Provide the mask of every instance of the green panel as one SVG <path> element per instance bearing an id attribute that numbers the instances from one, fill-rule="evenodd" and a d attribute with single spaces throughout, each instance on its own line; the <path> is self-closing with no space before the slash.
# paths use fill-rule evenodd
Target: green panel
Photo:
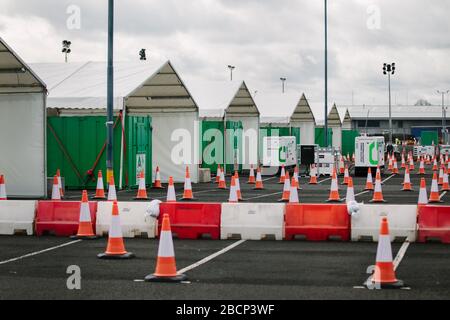
<path id="1" fill-rule="evenodd" d="M 356 137 L 360 136 L 360 135 L 359 131 L 355 130 L 343 130 L 342 133 L 342 154 L 345 155 L 349 154 L 351 156 L 355 151 L 355 143 Z"/>
<path id="2" fill-rule="evenodd" d="M 298 127 L 292 127 L 291 130 L 291 136 L 297 137 L 296 138 L 296 144 L 299 145 L 301 144 L 301 138 L 300 140 L 301 136 L 301 129 Z"/>
<path id="3" fill-rule="evenodd" d="M 143 157 L 146 163 L 141 165 L 145 168 L 146 185 L 151 186 L 153 181 L 152 174 L 152 135 L 151 118 L 150 116 L 136 117 L 127 117 L 126 131 L 127 133 L 127 142 L 126 140 L 128 154 L 124 156 L 124 167 L 129 169 L 124 173 L 126 186 L 137 187 L 138 185 L 136 178 L 141 171 L 137 172 L 138 165 Z"/>
<path id="4" fill-rule="evenodd" d="M 214 175 L 217 171 L 217 165 L 224 163 L 224 121 L 203 121 L 201 124 L 201 131 L 200 142 L 202 153 L 202 168 L 209 168 Z"/>
<path id="5" fill-rule="evenodd" d="M 325 146 L 324 137 L 325 128 L 315 128 L 315 144 L 319 145 L 321 147 L 327 147 L 329 146 Z M 332 145 L 332 141 L 333 133 L 331 128 L 329 128 L 328 131 L 328 141 L 330 146 Z"/>
<path id="6" fill-rule="evenodd" d="M 97 165 L 94 169 L 93 167 L 95 162 L 106 142 L 106 126 L 105 128 L 106 116 L 85 117 L 49 117 L 48 122 L 53 128 L 62 145 L 71 159 L 71 162 L 64 154 L 62 150 L 50 128 L 47 128 L 47 168 L 49 175 L 54 174 L 59 167 L 62 175 L 65 179 L 66 187 L 70 189 L 78 189 L 82 188 L 95 189 L 96 185 L 96 178 L 98 170 L 102 170 L 106 178 L 106 152 L 102 153 Z M 124 152 L 124 185 L 127 185 L 127 177 L 129 177 L 129 165 L 135 166 L 136 150 L 142 150 L 142 146 L 147 139 L 147 150 L 151 150 L 151 143 L 150 123 L 148 119 L 146 131 L 147 135 L 141 133 L 141 137 L 134 138 L 130 133 L 131 126 L 127 126 L 125 134 L 126 140 L 130 139 L 130 143 L 126 143 L 127 148 Z M 114 130 L 114 152 L 113 156 L 114 166 L 114 174 L 116 185 L 119 184 L 122 131 L 120 120 Z M 93 168 L 94 176 L 90 176 L 86 173 Z M 127 117 L 129 123 L 133 123 L 133 117 Z M 151 151 L 147 155 L 151 164 Z M 78 170 L 80 177 L 76 174 L 75 166 Z M 151 165 L 146 169 L 151 173 Z M 134 182 L 130 181 L 133 186 Z M 143 120 L 135 120 L 138 122 Z M 144 119 L 147 117 L 140 117 Z M 135 130 L 134 127 L 131 132 Z"/>
<path id="7" fill-rule="evenodd" d="M 434 145 L 438 145 L 439 143 L 439 139 L 438 132 L 436 131 L 422 131 L 421 136 L 421 144 L 424 146 L 432 146 L 434 142 Z"/>
<path id="8" fill-rule="evenodd" d="M 227 173 L 230 173 L 234 171 L 234 160 L 236 156 L 239 162 L 238 171 L 242 173 L 242 159 L 243 153 L 242 155 L 243 147 L 243 125 L 241 121 L 226 121 L 226 130 L 233 130 L 232 133 L 233 134 L 227 133 L 226 139 L 231 139 L 234 141 L 230 145 L 231 149 L 227 150 L 225 146 L 226 151 L 225 154 L 225 159 L 227 163 L 226 168 Z"/>

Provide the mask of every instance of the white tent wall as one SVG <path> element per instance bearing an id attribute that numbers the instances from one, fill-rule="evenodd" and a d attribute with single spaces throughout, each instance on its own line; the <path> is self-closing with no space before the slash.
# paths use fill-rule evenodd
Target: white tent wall
<path id="1" fill-rule="evenodd" d="M 332 143 L 333 147 L 338 148 L 340 149 L 338 150 L 342 150 L 342 128 L 340 127 L 331 127 L 333 132 Z"/>
<path id="2" fill-rule="evenodd" d="M 23 94 L 4 94 L 0 95 L 0 126 L 1 130 L 0 139 L 0 149 L 2 153 L 0 157 L 0 173 L 5 175 L 7 186 L 7 192 L 9 197 L 37 198 L 46 197 L 46 177 L 45 162 L 46 138 L 45 125 L 46 121 L 45 100 L 45 95 L 42 93 L 25 93 Z"/>
<path id="3" fill-rule="evenodd" d="M 242 166 L 243 170 L 250 170 L 251 165 L 257 165 L 259 159 L 258 155 L 259 153 L 258 149 L 259 141 L 259 117 L 254 117 L 236 116 L 228 116 L 226 120 L 237 121 L 241 121 L 243 128 L 243 139 L 242 144 L 243 148 L 242 152 L 243 152 L 242 159 L 243 161 Z"/>
<path id="4" fill-rule="evenodd" d="M 198 183 L 198 166 L 199 140 L 199 133 L 198 112 L 186 112 L 184 113 L 151 113 L 153 130 L 152 133 L 152 157 L 153 171 L 158 165 L 160 169 L 162 182 L 167 182 L 169 177 L 172 176 L 175 182 L 184 182 L 186 165 L 189 167 L 192 183 Z M 178 133 L 175 131 L 190 133 L 189 141 L 185 140 L 186 146 L 190 148 L 185 155 L 175 152 L 182 142 L 179 137 L 172 135 Z M 174 151 L 176 157 L 188 156 L 185 162 L 178 163 L 177 159 L 173 159 Z"/>
<path id="5" fill-rule="evenodd" d="M 315 144 L 315 133 L 316 125 L 313 121 L 310 121 L 306 122 L 294 122 L 290 125 L 294 128 L 300 128 L 300 144 L 303 145 L 310 145 Z"/>

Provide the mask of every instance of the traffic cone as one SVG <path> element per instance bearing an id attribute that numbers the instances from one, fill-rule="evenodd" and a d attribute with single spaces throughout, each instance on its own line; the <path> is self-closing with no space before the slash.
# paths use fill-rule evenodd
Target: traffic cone
<path id="1" fill-rule="evenodd" d="M 348 166 L 346 164 L 344 174 L 344 180 L 342 184 L 343 185 L 348 185 L 349 177 L 350 177 L 349 172 Z"/>
<path id="2" fill-rule="evenodd" d="M 373 203 L 382 203 L 386 202 L 383 197 L 382 190 L 381 174 L 379 168 L 377 170 L 376 177 L 375 188 L 373 198 L 370 202 Z"/>
<path id="3" fill-rule="evenodd" d="M 356 201 L 355 198 L 354 190 L 354 186 L 352 177 L 349 177 L 348 180 L 347 188 L 346 199 L 346 203 L 348 203 L 352 201 Z"/>
<path id="4" fill-rule="evenodd" d="M 352 162 L 355 162 L 356 158 L 355 157 L 355 153 L 353 153 L 352 156 Z"/>
<path id="5" fill-rule="evenodd" d="M 426 164 L 429 165 L 431 164 L 431 159 L 429 155 L 427 155 L 426 160 Z"/>
<path id="6" fill-rule="evenodd" d="M 296 188 L 299 190 L 301 190 L 299 175 L 299 171 L 298 166 L 295 166 L 293 178 L 294 178 L 296 184 Z"/>
<path id="7" fill-rule="evenodd" d="M 106 249 L 105 253 L 99 254 L 97 258 L 104 259 L 128 259 L 136 257 L 134 254 L 125 250 L 125 248 L 122 233 L 122 229 L 120 219 L 118 206 L 117 201 L 113 201 L 112 211 L 111 224 L 109 230 L 107 249 Z"/>
<path id="8" fill-rule="evenodd" d="M 418 205 L 426 205 L 428 204 L 428 200 L 426 184 L 425 178 L 421 178 L 420 189 L 418 203 Z"/>
<path id="9" fill-rule="evenodd" d="M 394 165 L 393 171 L 392 173 L 397 175 L 398 174 L 399 174 L 398 164 L 396 159 L 394 157 L 394 162 L 393 167 Z"/>
<path id="10" fill-rule="evenodd" d="M 402 192 L 403 191 L 413 191 L 410 178 L 410 172 L 408 166 L 405 171 L 403 186 Z"/>
<path id="11" fill-rule="evenodd" d="M 146 188 L 145 176 L 143 171 L 142 170 L 139 176 L 139 184 L 137 196 L 133 199 L 136 200 L 148 200 L 148 198 Z"/>
<path id="12" fill-rule="evenodd" d="M 220 165 L 219 163 L 217 169 L 216 173 L 216 177 L 215 182 L 218 183 L 219 183 L 222 170 Z"/>
<path id="13" fill-rule="evenodd" d="M 5 184 L 5 180 L 4 175 L 0 175 L 0 200 L 7 200 L 6 188 Z"/>
<path id="14" fill-rule="evenodd" d="M 58 184 L 60 191 L 61 198 L 65 197 L 64 196 L 64 191 L 62 187 L 62 181 L 60 173 L 60 169 L 57 169 L 56 175 L 58 178 Z"/>
<path id="15" fill-rule="evenodd" d="M 288 202 L 289 200 L 291 184 L 289 173 L 287 170 L 285 176 L 285 181 L 284 183 L 282 197 L 279 201 L 280 202 Z"/>
<path id="16" fill-rule="evenodd" d="M 222 171 L 221 169 L 219 182 L 218 187 L 218 189 L 221 189 L 226 190 L 227 189 L 226 184 L 224 173 L 223 169 Z"/>
<path id="17" fill-rule="evenodd" d="M 169 177 L 169 183 L 167 193 L 166 202 L 176 202 L 176 194 L 175 190 L 173 177 Z"/>
<path id="18" fill-rule="evenodd" d="M 194 199 L 191 180 L 190 176 L 189 167 L 186 167 L 185 177 L 184 190 L 183 196 L 182 200 L 194 200 Z"/>
<path id="19" fill-rule="evenodd" d="M 450 191 L 449 179 L 448 178 L 448 172 L 445 172 L 444 175 L 443 183 L 442 184 L 441 191 Z"/>
<path id="20" fill-rule="evenodd" d="M 444 172 L 443 165 L 441 165 L 441 167 L 439 171 L 438 185 L 441 186 L 443 184 Z"/>
<path id="21" fill-rule="evenodd" d="M 51 200 L 57 201 L 61 200 L 60 190 L 58 182 L 58 178 L 55 174 L 53 181 L 52 194 Z"/>
<path id="22" fill-rule="evenodd" d="M 388 170 L 392 172 L 393 170 L 393 160 L 391 156 L 387 156 L 389 157 L 388 168 Z"/>
<path id="23" fill-rule="evenodd" d="M 158 254 L 155 273 L 145 277 L 145 282 L 179 282 L 187 280 L 187 276 L 183 274 L 178 274 L 177 272 L 174 248 L 169 215 L 164 213 L 160 237 Z"/>
<path id="24" fill-rule="evenodd" d="M 106 198 L 104 189 L 104 185 L 103 181 L 102 172 L 100 169 L 98 172 L 97 184 L 96 189 L 96 193 L 94 197 L 94 199 L 101 200 L 105 200 Z"/>
<path id="25" fill-rule="evenodd" d="M 311 165 L 310 174 L 310 180 L 309 184 L 312 185 L 316 185 L 318 184 L 317 175 L 317 169 L 315 165 Z"/>
<path id="26" fill-rule="evenodd" d="M 438 170 L 438 166 L 436 157 L 434 157 L 433 162 L 433 164 L 432 171 L 436 171 Z"/>
<path id="27" fill-rule="evenodd" d="M 423 159 L 420 162 L 419 171 L 419 175 L 423 175 L 427 174 L 425 172 L 425 163 Z"/>
<path id="28" fill-rule="evenodd" d="M 373 180 L 371 168 L 369 166 L 368 171 L 366 184 L 365 191 L 370 191 L 374 190 Z"/>
<path id="29" fill-rule="evenodd" d="M 291 183 L 290 191 L 289 196 L 289 203 L 299 203 L 298 186 L 297 188 L 298 181 L 297 183 L 295 179 L 293 176 Z"/>
<path id="30" fill-rule="evenodd" d="M 403 281 L 397 279 L 395 273 L 392 254 L 391 240 L 389 234 L 388 219 L 384 217 L 381 223 L 381 228 L 379 237 L 376 261 L 375 271 L 373 275 L 367 284 L 368 287 L 374 286 L 378 286 L 382 289 L 389 289 L 400 288 L 404 286 Z"/>
<path id="31" fill-rule="evenodd" d="M 251 165 L 249 177 L 249 179 L 247 183 L 248 184 L 253 184 L 253 186 L 256 182 L 255 177 L 255 173 L 253 165 Z"/>
<path id="32" fill-rule="evenodd" d="M 429 203 L 441 203 L 439 190 L 437 178 L 437 174 L 435 173 L 434 172 L 432 183 L 429 201 Z"/>
<path id="33" fill-rule="evenodd" d="M 327 202 L 339 202 L 341 201 L 339 193 L 337 175 L 336 168 L 333 168 L 332 177 L 331 187 L 330 192 L 329 198 Z"/>
<path id="34" fill-rule="evenodd" d="M 229 203 L 238 203 L 239 201 L 237 189 L 236 184 L 236 178 L 237 177 L 233 176 L 231 178 L 230 188 Z"/>
<path id="35" fill-rule="evenodd" d="M 88 199 L 88 195 L 85 189 L 82 194 L 82 199 L 80 209 L 79 223 L 77 235 L 70 238 L 75 239 L 91 240 L 99 238 L 95 234 L 93 230 L 93 225 L 92 225 L 90 209 Z"/>
<path id="36" fill-rule="evenodd" d="M 114 180 L 114 176 L 112 175 L 110 178 L 108 193 L 108 201 L 117 201 L 117 196 L 115 184 Z"/>
<path id="37" fill-rule="evenodd" d="M 162 187 L 161 178 L 160 169 L 158 165 L 156 168 L 155 181 L 153 187 L 153 189 L 164 189 L 163 185 Z"/>
<path id="38" fill-rule="evenodd" d="M 235 176 L 234 174 L 235 178 L 236 187 L 238 198 L 238 200 L 241 201 L 243 200 L 240 186 L 240 181 L 238 171 L 235 171 Z"/>
<path id="39" fill-rule="evenodd" d="M 414 171 L 415 170 L 415 166 L 413 157 L 411 155 L 410 160 L 410 162 L 409 167 L 410 171 Z"/>
<path id="40" fill-rule="evenodd" d="M 282 165 L 280 177 L 279 182 L 279 184 L 284 184 L 285 182 L 286 172 L 285 167 L 286 166 Z"/>
<path id="41" fill-rule="evenodd" d="M 345 163 L 343 157 L 341 156 L 339 163 L 339 171 L 340 175 L 344 175 L 345 171 Z"/>
<path id="42" fill-rule="evenodd" d="M 401 167 L 402 169 L 406 168 L 406 165 L 405 158 L 404 154 L 402 154 L 401 161 Z"/>
<path id="43" fill-rule="evenodd" d="M 257 171 L 256 182 L 254 190 L 264 190 L 263 181 L 262 182 L 261 170 L 259 166 L 257 169 Z"/>

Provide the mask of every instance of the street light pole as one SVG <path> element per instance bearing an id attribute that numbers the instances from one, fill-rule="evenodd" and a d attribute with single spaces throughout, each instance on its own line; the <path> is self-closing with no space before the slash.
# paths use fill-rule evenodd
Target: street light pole
<path id="1" fill-rule="evenodd" d="M 388 75 L 388 81 L 389 101 L 389 142 L 392 146 L 393 140 L 393 133 L 392 116 L 392 112 L 391 85 L 391 75 L 394 75 L 396 70 L 395 63 L 389 64 L 384 63 L 383 68 L 383 73 L 384 75 Z"/>
<path id="2" fill-rule="evenodd" d="M 108 4 L 108 51 L 107 74 L 107 123 L 106 121 L 107 129 L 107 149 L 106 158 L 107 174 L 107 178 L 108 184 L 113 174 L 113 120 L 113 102 L 114 92 L 113 88 L 114 76 L 113 60 L 114 36 L 113 38 L 114 30 L 114 0 L 109 0 Z"/>
<path id="3" fill-rule="evenodd" d="M 230 71 L 231 82 L 232 80 L 233 82 L 233 72 L 235 68 L 235 66 L 229 65 L 228 66 L 228 67 Z"/>
<path id="4" fill-rule="evenodd" d="M 444 91 L 442 91 L 438 90 L 437 92 L 442 95 L 442 135 L 443 143 L 447 145 L 448 143 L 447 139 L 448 141 L 446 130 L 446 120 L 445 101 L 445 94 L 449 94 L 450 90 Z"/>
<path id="5" fill-rule="evenodd" d="M 282 93 L 285 93 L 285 83 L 287 79 L 288 78 L 282 77 L 280 79 L 282 82 Z"/>
<path id="6" fill-rule="evenodd" d="M 324 127 L 325 131 L 324 136 L 324 143 L 325 147 L 329 147 L 328 130 L 328 77 L 328 32 L 327 11 L 327 0 L 324 0 L 324 15 L 325 37 L 325 109 L 325 116 Z"/>

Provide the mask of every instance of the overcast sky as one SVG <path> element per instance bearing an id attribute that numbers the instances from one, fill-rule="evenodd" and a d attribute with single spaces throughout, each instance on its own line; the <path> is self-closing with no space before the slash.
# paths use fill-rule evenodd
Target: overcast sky
<path id="1" fill-rule="evenodd" d="M 322 108 L 324 89 L 324 50 L 323 1 L 310 0 L 116 0 L 116 35 L 115 52 L 117 60 L 137 60 L 140 48 L 147 48 L 149 57 L 160 56 L 169 58 L 181 74 L 209 79 L 229 79 L 228 63 L 236 66 L 235 76 L 247 80 L 252 91 L 281 91 L 280 77 L 287 77 L 288 91 L 305 92 L 315 108 Z M 355 104 L 387 104 L 387 77 L 382 74 L 382 63 L 396 61 L 398 73 L 392 78 L 393 104 L 412 104 L 422 97 L 435 104 L 442 103 L 436 89 L 450 89 L 450 0 L 329 0 L 329 100 L 340 105 L 351 105 L 353 100 Z M 106 60 L 107 0 L 0 0 L 0 35 L 28 62 L 62 62 L 61 41 L 66 38 L 73 42 L 70 61 Z M 81 25 L 77 29 L 73 13 L 73 5 L 79 8 Z"/>

